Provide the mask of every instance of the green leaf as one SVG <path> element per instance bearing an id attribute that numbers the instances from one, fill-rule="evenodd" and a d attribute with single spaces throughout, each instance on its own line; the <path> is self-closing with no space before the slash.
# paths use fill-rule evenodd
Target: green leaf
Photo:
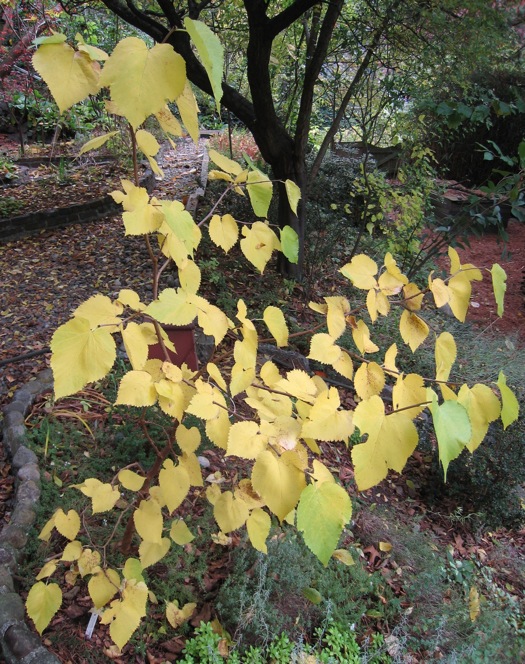
<path id="1" fill-rule="evenodd" d="M 200 58 L 207 72 L 213 92 L 216 103 L 217 111 L 220 115 L 220 103 L 222 96 L 222 81 L 224 58 L 224 54 L 222 45 L 216 34 L 211 31 L 209 27 L 202 22 L 193 20 L 187 17 L 184 20 L 184 25 L 197 49 Z"/>
<path id="2" fill-rule="evenodd" d="M 247 188 L 251 204 L 255 214 L 260 217 L 266 218 L 273 193 L 273 184 L 265 174 L 258 170 L 254 170 L 249 173 L 247 177 Z"/>
<path id="3" fill-rule="evenodd" d="M 502 402 L 501 420 L 505 429 L 517 419 L 519 415 L 519 404 L 517 398 L 507 385 L 506 382 L 506 376 L 501 370 L 498 379 L 497 384 L 500 391 Z"/>
<path id="4" fill-rule="evenodd" d="M 299 240 L 297 232 L 290 226 L 288 225 L 281 229 L 280 230 L 280 239 L 282 251 L 290 263 L 297 264 L 299 256 Z"/>
<path id="5" fill-rule="evenodd" d="M 350 499 L 346 491 L 340 486 L 332 482 L 311 483 L 302 491 L 297 510 L 297 527 L 303 534 L 306 545 L 318 558 L 326 566 L 336 548 L 341 532 L 352 516 L 352 508 Z"/>
<path id="6" fill-rule="evenodd" d="M 504 310 L 504 298 L 506 290 L 506 285 L 507 275 L 503 268 L 499 264 L 495 263 L 492 267 L 491 271 L 493 290 L 497 307 L 497 316 L 502 317 Z"/>
<path id="7" fill-rule="evenodd" d="M 447 470 L 449 463 L 460 455 L 464 448 L 470 442 L 472 435 L 472 430 L 470 421 L 467 411 L 464 406 L 455 401 L 449 400 L 438 406 L 436 395 L 434 393 L 431 411 L 439 449 L 439 457 L 444 469 L 444 478 L 446 483 Z"/>
<path id="8" fill-rule="evenodd" d="M 319 591 L 315 589 L 310 587 L 305 587 L 302 591 L 303 596 L 313 604 L 318 606 L 322 601 L 322 596 Z"/>

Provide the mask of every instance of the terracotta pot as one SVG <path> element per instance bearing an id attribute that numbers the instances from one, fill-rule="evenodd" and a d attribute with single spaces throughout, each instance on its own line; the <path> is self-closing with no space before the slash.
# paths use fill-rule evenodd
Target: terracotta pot
<path id="1" fill-rule="evenodd" d="M 164 325 L 163 328 L 169 339 L 175 347 L 177 353 L 167 350 L 171 362 L 180 367 L 184 362 L 193 372 L 198 370 L 198 363 L 194 333 L 194 325 L 182 326 L 178 326 Z M 149 345 L 149 350 L 148 359 L 156 359 L 165 360 L 165 356 L 160 344 Z"/>

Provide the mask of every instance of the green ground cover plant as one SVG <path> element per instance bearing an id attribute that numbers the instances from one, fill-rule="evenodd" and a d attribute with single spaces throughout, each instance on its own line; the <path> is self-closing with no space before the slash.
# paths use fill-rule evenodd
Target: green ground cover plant
<path id="1" fill-rule="evenodd" d="M 157 438 L 146 420 L 142 429 L 152 451 L 152 464 L 145 468 L 133 461 L 112 469 L 111 479 L 88 477 L 71 485 L 71 491 L 88 499 L 83 508 L 57 507 L 38 535 L 45 543 L 59 537 L 60 552 L 44 564 L 28 594 L 26 607 L 39 633 L 45 629 L 62 604 L 63 590 L 53 578 L 63 577 L 68 584 L 87 583 L 88 595 L 119 652 L 154 617 L 166 629 L 178 630 L 192 617 L 196 603 L 183 596 L 176 575 L 172 594 L 158 608 L 154 591 L 161 565 L 175 568 L 185 546 L 197 544 L 212 511 L 214 529 L 206 533 L 216 546 L 232 546 L 245 526 L 250 546 L 267 555 L 274 527 L 294 527 L 320 565 L 351 565 L 352 555 L 342 536 L 352 519 L 352 505 L 348 492 L 334 476 L 326 450 L 346 446 L 357 428 L 362 438 L 349 450 L 357 489 L 363 492 L 379 484 L 393 470 L 400 473 L 420 441 L 416 421 L 424 412 L 432 421 L 444 474 L 465 447 L 472 453 L 479 447 L 491 423 L 501 417 L 505 429 L 518 418 L 518 403 L 501 371 L 493 387 L 479 382 L 471 387 L 449 379 L 458 352 L 452 333 L 429 328 L 424 313 L 429 301 L 439 308 L 448 304 L 457 320 L 464 323 L 473 281 L 484 278 L 476 266 L 461 263 L 456 250 L 449 248 L 450 269 L 442 277 L 431 274 L 421 287 L 407 278 L 389 252 L 378 262 L 363 254 L 355 255 L 340 269 L 346 288 L 309 304 L 317 319 L 308 329 L 292 333 L 280 308 L 269 304 L 257 320 L 241 298 L 231 318 L 200 294 L 202 275 L 196 257 L 204 228 L 216 247 L 227 253 L 237 244 L 247 261 L 262 274 L 275 251 L 293 262 L 298 260 L 298 237 L 289 225 L 276 231 L 267 220 L 274 183 L 251 163 L 246 167 L 210 149 L 210 178 L 226 183 L 216 207 L 200 221 L 195 221 L 179 201 L 158 201 L 139 186 L 137 166 L 139 150 L 159 177 L 163 173 L 155 158 L 161 146 L 142 123 L 152 114 L 166 133 L 178 136 L 182 128 L 165 103 L 176 101 L 187 131 L 198 140 L 197 105 L 186 79 L 184 61 L 166 43 L 149 47 L 134 36 L 120 41 L 110 57 L 79 39 L 75 50 L 58 34 L 42 39 L 33 61 L 63 111 L 101 87 L 109 88 L 114 109 L 128 120 L 135 177 L 111 195 L 122 206 L 125 233 L 144 236 L 152 264 L 152 301 L 145 304 L 133 290 L 122 289 L 114 300 L 98 293 L 78 307 L 72 318 L 56 331 L 51 342 L 55 400 L 67 398 L 111 373 L 118 353 L 114 335 L 121 335 L 130 367 L 120 380 L 115 404 L 132 409 L 156 408 L 170 419 Z M 339 391 L 321 376 L 296 367 L 284 372 L 273 361 L 258 361 L 259 340 L 265 336 L 280 350 L 298 336 L 308 339 L 310 360 L 321 364 L 351 383 L 358 402 L 353 408 L 342 403 Z M 399 369 L 396 343 L 379 348 L 365 319 L 368 315 L 372 324 L 392 311 L 401 312 L 397 326 L 402 341 L 413 353 L 425 342 L 433 346 L 434 364 L 427 376 Z M 215 353 L 201 369 L 172 362 L 168 351 L 176 352 L 162 326 L 191 324 L 196 319 L 205 334 L 215 339 Z M 185 27 L 196 46 L 219 102 L 221 83 L 221 49 L 218 40 L 204 25 L 186 18 Z M 242 222 L 216 211 L 222 198 L 234 193 L 248 196 L 256 221 Z M 208 443 L 234 467 L 234 472 L 216 471 L 213 480 L 204 477 L 198 455 Z M 503 311 L 505 273 L 497 264 L 490 272 L 499 313 Z M 297 215 L 300 187 L 290 180 L 283 182 L 291 211 Z M 162 277 L 171 262 L 177 267 L 178 287 L 161 289 Z M 313 604 L 333 591 L 311 585 L 304 594 Z M 90 140 L 81 150 L 97 149 L 113 136 L 113 132 Z M 149 347 L 159 343 L 164 360 L 149 360 Z M 367 594 L 376 594 L 374 580 L 367 579 Z M 383 612 L 368 608 L 369 617 L 381 619 Z M 351 337 L 351 350 L 339 341 L 346 335 Z"/>

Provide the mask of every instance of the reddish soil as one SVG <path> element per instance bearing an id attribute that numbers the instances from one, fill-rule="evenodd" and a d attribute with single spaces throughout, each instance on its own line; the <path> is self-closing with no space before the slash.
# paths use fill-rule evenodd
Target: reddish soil
<path id="1" fill-rule="evenodd" d="M 501 319 L 497 315 L 490 274 L 484 274 L 483 282 L 473 282 L 473 293 L 468 315 L 468 319 L 489 333 L 509 335 L 516 334 L 522 343 L 525 342 L 525 225 L 513 220 L 508 227 L 509 241 L 508 246 L 504 245 L 495 234 L 470 238 L 468 247 L 458 250 L 462 264 L 469 262 L 480 268 L 490 269 L 493 263 L 498 262 L 507 274 L 507 286 L 504 305 L 504 314 Z"/>

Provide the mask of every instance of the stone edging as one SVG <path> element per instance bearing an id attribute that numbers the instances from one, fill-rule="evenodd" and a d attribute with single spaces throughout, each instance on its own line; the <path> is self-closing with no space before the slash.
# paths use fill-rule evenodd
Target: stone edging
<path id="1" fill-rule="evenodd" d="M 60 664 L 60 661 L 43 646 L 40 639 L 25 623 L 25 607 L 21 598 L 15 591 L 14 576 L 17 572 L 18 565 L 28 538 L 28 533 L 36 518 L 36 510 L 41 494 L 41 481 L 36 454 L 25 445 L 26 439 L 25 417 L 36 397 L 52 387 L 52 371 L 48 369 L 40 373 L 37 378 L 18 390 L 10 404 L 4 408 L 3 441 L 7 452 L 12 460 L 12 471 L 15 476 L 15 491 L 14 506 L 10 522 L 0 533 L 0 644 L 6 664 Z"/>

